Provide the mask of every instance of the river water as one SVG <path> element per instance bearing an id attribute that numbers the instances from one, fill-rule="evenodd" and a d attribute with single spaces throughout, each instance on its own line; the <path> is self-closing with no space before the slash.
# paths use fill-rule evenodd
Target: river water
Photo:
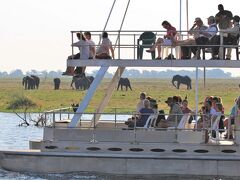
<path id="1" fill-rule="evenodd" d="M 225 180 L 233 180 L 237 178 L 201 177 L 183 176 L 185 177 L 169 176 L 157 176 L 145 177 L 141 176 L 139 177 L 135 176 L 133 177 L 128 176 L 104 175 L 100 174 L 80 173 L 58 174 L 39 174 L 25 173 L 13 172 L 0 169 L 0 180 L 10 180 L 8 179 L 17 180 L 113 180 L 141 180 L 145 179 L 158 180 L 176 180 L 174 179 L 181 180 L 216 180 L 220 179 Z M 42 128 L 31 125 L 26 127 L 18 125 L 22 123 L 22 120 L 16 115 L 12 113 L 0 113 L 0 122 L 1 126 L 0 135 L 0 149 L 3 150 L 24 149 L 28 149 L 29 145 L 28 141 L 36 139 L 42 139 L 43 132 Z"/>

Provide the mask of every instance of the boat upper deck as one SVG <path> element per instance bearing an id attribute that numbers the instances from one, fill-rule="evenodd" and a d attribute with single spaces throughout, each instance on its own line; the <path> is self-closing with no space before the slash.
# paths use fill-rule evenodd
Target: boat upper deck
<path id="1" fill-rule="evenodd" d="M 216 67 L 223 68 L 240 68 L 240 61 L 236 60 L 151 60 L 147 59 L 143 60 L 137 59 L 139 60 L 126 59 L 122 59 L 106 60 L 102 59 L 84 60 L 78 60 L 74 59 L 72 60 L 68 60 L 67 62 L 67 66 L 100 66 L 131 67 L 201 67 L 207 67 L 212 68 Z"/>
<path id="2" fill-rule="evenodd" d="M 211 53 L 204 52 L 204 56 L 202 52 L 201 54 L 202 58 L 198 60 L 194 59 L 182 59 L 181 47 L 186 47 L 186 44 L 184 45 L 181 43 L 175 43 L 171 46 L 161 46 L 161 54 L 162 60 L 154 60 L 157 55 L 157 50 L 152 54 L 145 51 L 150 48 L 156 42 L 159 37 L 163 37 L 166 32 L 153 30 L 154 31 L 147 31 L 142 30 L 138 31 L 108 31 L 108 39 L 112 42 L 112 46 L 114 50 L 115 59 L 110 60 L 108 59 L 85 59 L 67 59 L 67 66 L 105 66 L 128 67 L 208 67 L 212 68 L 216 67 L 223 68 L 236 68 L 240 67 L 240 61 L 237 61 L 239 52 L 238 50 L 239 46 L 237 45 L 223 45 L 222 43 L 219 45 L 206 45 L 206 48 L 210 49 L 214 46 L 219 46 L 219 60 L 206 60 L 211 58 Z M 91 31 L 91 39 L 95 44 L 96 49 L 100 48 L 101 41 L 102 31 Z M 176 38 L 176 42 L 181 42 L 187 39 L 193 39 L 193 37 L 189 36 L 186 31 L 178 31 Z M 224 60 L 223 56 L 224 56 L 223 50 L 227 48 L 232 48 L 232 60 Z M 71 35 L 72 43 L 77 42 L 78 40 L 75 33 L 82 33 L 87 31 L 71 31 Z M 148 36 L 144 39 L 142 35 L 145 33 L 149 33 L 154 37 Z M 78 50 L 76 51 L 72 46 L 72 54 L 76 54 Z M 173 59 L 169 59 L 168 57 L 171 53 L 174 57 Z M 196 46 L 198 45 L 187 45 L 190 48 Z M 220 36 L 222 40 L 221 32 L 219 31 Z"/>

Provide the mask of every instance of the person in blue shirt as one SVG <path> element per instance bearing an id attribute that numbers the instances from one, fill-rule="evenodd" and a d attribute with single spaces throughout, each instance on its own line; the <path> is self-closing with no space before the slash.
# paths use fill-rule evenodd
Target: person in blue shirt
<path id="1" fill-rule="evenodd" d="M 235 101 L 235 105 L 232 107 L 231 112 L 229 118 L 225 119 L 224 124 L 224 126 L 228 129 L 228 133 L 226 133 L 224 137 L 225 139 L 230 138 L 228 139 L 233 139 L 233 136 L 232 129 L 231 125 L 235 124 L 235 119 L 236 119 L 235 117 L 237 116 L 237 112 L 240 108 L 239 109 L 240 103 L 240 95 Z"/>

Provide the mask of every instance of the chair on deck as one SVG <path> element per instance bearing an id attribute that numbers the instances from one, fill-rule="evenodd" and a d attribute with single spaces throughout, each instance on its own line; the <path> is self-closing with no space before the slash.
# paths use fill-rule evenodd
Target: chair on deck
<path id="1" fill-rule="evenodd" d="M 143 55 L 143 49 L 146 48 L 151 48 L 153 44 L 154 44 L 156 39 L 156 35 L 152 32 L 151 31 L 147 31 L 142 33 L 137 41 L 137 57 L 138 59 L 142 59 Z M 152 59 L 155 59 L 155 51 L 154 51 L 152 52 L 151 53 Z"/>
<path id="2" fill-rule="evenodd" d="M 211 121 L 210 134 L 211 139 L 215 139 L 218 143 L 219 141 L 219 137 L 220 139 L 219 132 L 219 124 L 222 114 L 218 115 L 214 115 L 211 117 Z"/>
<path id="3" fill-rule="evenodd" d="M 238 34 L 235 40 L 234 38 L 233 41 L 226 42 L 226 45 L 230 45 L 229 49 L 230 48 L 232 48 L 236 50 L 236 59 L 239 60 L 239 48 L 238 44 L 239 46 L 239 41 L 240 35 Z M 228 47 L 224 47 L 223 50 L 223 56 L 225 60 L 225 58 L 226 48 Z"/>
<path id="4" fill-rule="evenodd" d="M 176 46 L 176 44 L 180 39 L 180 35 L 178 32 L 172 40 L 173 43 L 172 46 L 162 46 L 161 55 L 162 59 L 163 57 L 168 58 L 168 57 L 171 53 L 172 56 L 173 54 L 173 49 L 175 52 L 175 57 L 176 59 L 180 59 L 181 50 L 180 46 Z M 170 53 L 169 52 L 170 49 Z"/>
<path id="5" fill-rule="evenodd" d="M 157 115 L 155 114 L 151 115 L 150 115 L 147 120 L 144 126 L 144 128 L 156 127 L 155 126 L 158 115 L 157 113 Z"/>
<path id="6" fill-rule="evenodd" d="M 177 129 L 184 129 L 186 124 L 189 120 L 190 116 L 190 114 L 186 113 L 188 114 L 184 114 L 179 123 L 177 127 Z"/>

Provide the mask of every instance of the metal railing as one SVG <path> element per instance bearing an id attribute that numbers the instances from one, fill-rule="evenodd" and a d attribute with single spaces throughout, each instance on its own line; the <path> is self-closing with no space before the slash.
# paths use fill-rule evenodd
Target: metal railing
<path id="1" fill-rule="evenodd" d="M 124 30 L 120 31 L 107 31 L 109 35 L 109 39 L 113 42 L 119 42 L 115 44 L 115 46 L 116 52 L 115 50 L 116 56 L 115 54 L 116 59 L 137 59 L 137 49 L 141 46 L 137 43 L 140 36 L 144 31 L 144 30 L 133 31 L 129 30 Z M 221 31 L 217 32 L 220 34 L 221 39 L 221 43 L 218 45 L 210 45 L 212 44 L 204 45 L 186 45 L 190 47 L 195 46 L 203 47 L 202 46 L 211 48 L 212 47 L 220 47 L 220 51 L 223 51 L 223 48 L 235 48 L 240 46 L 238 45 L 224 45 L 223 42 L 223 34 L 227 32 L 222 33 Z M 92 41 L 97 42 L 101 39 L 102 31 L 90 31 L 92 34 Z M 186 40 L 189 36 L 187 32 L 189 31 L 178 31 L 178 35 L 180 40 Z M 163 37 L 166 33 L 166 31 L 152 30 L 152 31 L 156 36 L 156 41 L 158 37 L 163 38 Z M 185 45 L 172 43 L 174 44 L 166 47 L 171 48 L 171 52 L 172 54 L 174 48 L 176 47 L 187 46 Z M 72 43 L 75 41 L 79 41 L 76 38 L 74 41 L 74 34 L 79 32 L 81 33 L 86 32 L 82 30 L 80 31 L 71 31 Z M 74 54 L 74 49 L 72 49 L 72 54 Z M 100 47 L 96 44 L 96 48 Z M 164 45 L 161 46 L 164 47 Z"/>
<path id="2" fill-rule="evenodd" d="M 92 143 L 97 141 L 96 131 L 101 129 L 108 130 L 115 130 L 117 131 L 122 130 L 129 131 L 133 136 L 133 142 L 137 143 L 139 141 L 138 134 L 141 132 L 155 131 L 156 133 L 165 132 L 163 131 L 170 132 L 176 133 L 176 139 L 178 132 L 183 131 L 187 131 L 193 133 L 202 132 L 202 135 L 206 138 L 202 141 L 208 143 L 210 139 L 217 142 L 222 141 L 231 141 L 235 143 L 239 133 L 239 125 L 232 127 L 230 120 L 228 122 L 228 127 L 220 130 L 219 125 L 220 119 L 219 115 L 214 119 L 205 114 L 192 115 L 188 114 L 199 119 L 193 119 L 189 124 L 188 119 L 184 122 L 184 126 L 180 128 L 178 126 L 181 120 L 182 119 L 177 118 L 180 114 L 165 114 L 166 118 L 170 116 L 174 116 L 175 117 L 173 126 L 169 127 L 154 126 L 155 123 L 150 124 L 147 128 L 143 126 L 137 126 L 137 121 L 133 121 L 133 127 L 129 127 L 124 123 L 129 119 L 138 119 L 139 115 L 138 113 L 118 113 L 116 109 L 114 113 L 101 113 L 101 119 L 96 123 L 95 119 L 96 113 L 83 113 L 82 117 L 79 122 L 79 125 L 73 129 L 91 130 L 92 134 Z M 70 107 L 67 108 L 57 109 L 45 112 L 44 112 L 48 122 L 53 122 L 49 126 L 52 128 L 67 128 L 69 121 L 64 120 L 69 119 L 74 116 L 74 112 L 64 111 L 70 109 Z M 229 135 L 225 138 L 218 136 L 220 132 L 227 132 L 228 135 L 231 133 L 234 134 L 235 139 L 229 139 Z M 168 120 L 160 120 L 166 122 L 164 123 L 169 123 Z M 159 114 L 154 114 L 156 116 L 155 122 Z M 141 114 L 149 116 L 153 114 Z M 230 116 L 222 114 L 226 118 Z M 91 119 L 93 122 L 93 126 L 91 126 Z M 218 125 L 214 127 L 214 123 L 216 125 L 216 120 Z M 238 115 L 235 119 L 239 119 Z M 55 119 L 58 118 L 58 120 Z M 215 133 L 215 135 L 212 134 Z"/>

